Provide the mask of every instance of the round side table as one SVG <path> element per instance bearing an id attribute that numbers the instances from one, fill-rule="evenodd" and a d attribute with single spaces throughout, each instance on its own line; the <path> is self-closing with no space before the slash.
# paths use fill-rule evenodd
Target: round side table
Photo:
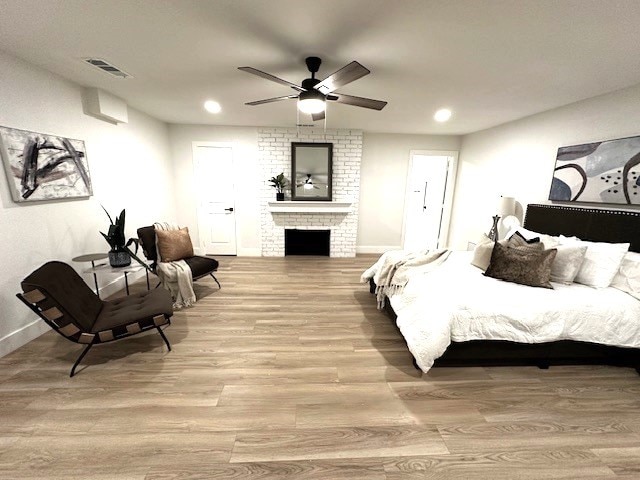
<path id="1" fill-rule="evenodd" d="M 108 258 L 108 253 L 94 253 L 92 254 L 88 254 L 82 255 L 72 258 L 72 261 L 77 262 L 91 262 L 92 268 L 96 268 L 95 262 Z M 97 277 L 97 276 L 94 270 L 93 274 L 96 292 L 98 298 L 100 298 Z"/>

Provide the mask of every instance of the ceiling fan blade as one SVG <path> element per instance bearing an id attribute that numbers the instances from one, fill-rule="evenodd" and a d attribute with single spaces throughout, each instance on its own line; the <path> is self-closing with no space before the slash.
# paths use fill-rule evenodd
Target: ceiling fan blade
<path id="1" fill-rule="evenodd" d="M 316 114 L 312 114 L 312 117 L 313 121 L 325 120 L 325 111 L 323 111 L 321 112 Z"/>
<path id="2" fill-rule="evenodd" d="M 350 105 L 372 109 L 377 110 L 382 110 L 386 106 L 388 102 L 367 98 L 341 94 L 334 93 L 326 98 L 329 100 L 336 101 L 336 102 Z M 335 99 L 329 97 L 337 97 Z"/>
<path id="3" fill-rule="evenodd" d="M 360 78 L 370 73 L 370 71 L 355 60 L 329 76 L 319 83 L 314 88 L 326 95 L 327 94 Z"/>
<path id="4" fill-rule="evenodd" d="M 253 106 L 258 105 L 275 102 L 283 100 L 291 99 L 295 99 L 299 96 L 295 94 L 286 96 L 278 97 L 277 97 L 261 100 L 250 102 L 245 103 L 245 105 L 249 105 Z"/>
<path id="5" fill-rule="evenodd" d="M 305 91 L 305 89 L 295 84 L 270 74 L 254 68 L 250 67 L 238 67 L 239 70 L 244 71 L 272 81 L 283 85 L 288 86 L 296 90 L 301 92 Z"/>

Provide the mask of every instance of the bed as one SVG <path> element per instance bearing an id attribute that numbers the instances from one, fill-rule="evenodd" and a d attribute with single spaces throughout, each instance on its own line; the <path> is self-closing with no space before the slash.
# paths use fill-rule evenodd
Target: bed
<path id="1" fill-rule="evenodd" d="M 485 366 L 530 365 L 546 368 L 552 365 L 599 364 L 634 367 L 640 374 L 640 301 L 626 293 L 612 288 L 598 289 L 576 284 L 569 286 L 555 284 L 552 290 L 524 286 L 484 277 L 481 271 L 470 265 L 470 252 L 453 252 L 436 273 L 422 276 L 409 282 L 402 293 L 385 299 L 385 309 L 396 322 L 414 358 L 414 365 L 426 372 L 432 366 Z M 575 236 L 587 241 L 617 243 L 630 242 L 629 251 L 640 252 L 640 212 L 635 212 L 550 205 L 528 205 L 523 227 L 530 230 L 551 235 Z M 466 309 L 473 307 L 475 316 L 466 315 Z M 492 283 L 489 295 L 484 289 L 487 282 Z M 451 318 L 448 325 L 438 319 L 443 317 Z M 436 350 L 425 356 L 424 349 Z M 424 292 L 431 292 L 431 298 L 425 297 Z M 452 316 L 446 309 L 456 309 Z M 556 322 L 544 322 L 554 317 Z M 436 344 L 424 346 L 425 341 Z"/>

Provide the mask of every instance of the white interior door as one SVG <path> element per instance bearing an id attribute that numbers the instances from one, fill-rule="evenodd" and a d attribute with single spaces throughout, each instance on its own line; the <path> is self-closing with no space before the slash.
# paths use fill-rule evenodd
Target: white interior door
<path id="1" fill-rule="evenodd" d="M 216 255 L 236 255 L 236 223 L 233 157 L 233 150 L 230 144 L 211 144 L 195 143 L 193 147 L 194 171 L 198 200 L 198 217 L 200 240 L 201 247 L 205 254 Z"/>
<path id="2" fill-rule="evenodd" d="M 405 203 L 403 248 L 409 250 L 436 249 L 444 246 L 448 229 L 448 216 L 452 194 L 454 163 L 455 158 L 451 155 L 439 154 L 431 154 L 412 152 L 410 162 Z"/>

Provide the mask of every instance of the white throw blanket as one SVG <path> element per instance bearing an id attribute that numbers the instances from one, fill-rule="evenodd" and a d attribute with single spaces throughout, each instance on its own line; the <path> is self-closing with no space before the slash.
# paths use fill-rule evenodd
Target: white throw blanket
<path id="1" fill-rule="evenodd" d="M 451 251 L 444 249 L 440 249 L 432 251 L 427 250 L 415 252 L 411 252 L 404 250 L 395 250 L 384 253 L 377 262 L 362 274 L 360 281 L 366 284 L 372 277 L 376 285 L 376 293 L 378 309 L 383 309 L 385 296 L 390 296 L 396 293 L 400 293 L 407 283 L 412 275 L 427 273 L 446 260 Z"/>
<path id="2" fill-rule="evenodd" d="M 170 262 L 157 262 L 156 272 L 164 288 L 170 291 L 174 301 L 173 306 L 176 309 L 193 306 L 196 300 L 196 297 L 193 288 L 192 270 L 184 260 Z M 171 230 L 178 229 L 179 227 L 165 223 L 155 223 L 154 228 L 162 230 Z M 158 260 L 160 258 L 158 253 Z"/>

